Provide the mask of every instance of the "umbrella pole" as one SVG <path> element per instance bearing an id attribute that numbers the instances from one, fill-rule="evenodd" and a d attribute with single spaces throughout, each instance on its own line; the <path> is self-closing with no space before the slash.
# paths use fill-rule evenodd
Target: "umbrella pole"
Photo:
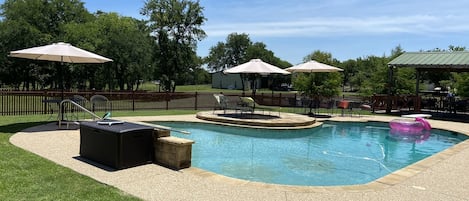
<path id="1" fill-rule="evenodd" d="M 65 108 L 62 102 L 64 99 L 64 84 L 63 67 L 63 55 L 61 58 L 60 68 L 59 66 L 60 80 L 61 96 L 61 101 L 60 105 L 61 109 L 60 118 L 61 121 L 64 121 L 64 108 Z"/>
<path id="2" fill-rule="evenodd" d="M 242 85 L 242 96 L 245 96 L 245 86 L 246 88 L 245 83 L 246 85 L 244 78 L 245 80 L 245 78 L 244 74 L 240 74 Z"/>

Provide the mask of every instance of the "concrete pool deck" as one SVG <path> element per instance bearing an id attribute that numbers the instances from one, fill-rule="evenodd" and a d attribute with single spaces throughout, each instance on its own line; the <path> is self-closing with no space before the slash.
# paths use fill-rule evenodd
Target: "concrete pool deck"
<path id="1" fill-rule="evenodd" d="M 76 159 L 79 155 L 79 130 L 57 130 L 56 123 L 52 123 L 27 129 L 12 136 L 9 141 L 15 145 L 77 172 L 90 177 L 98 181 L 115 187 L 145 200 L 240 200 L 244 201 L 259 200 L 362 200 L 467 200 L 469 196 L 469 139 L 444 151 L 368 184 L 363 185 L 326 187 L 320 186 L 313 186 L 309 187 L 268 184 L 230 178 L 212 173 L 193 167 L 177 171 L 172 170 L 153 164 L 149 164 L 117 171 L 107 171 Z M 134 122 L 147 121 L 178 121 L 207 122 L 196 118 L 196 115 L 178 115 L 176 116 L 127 117 L 114 119 Z M 430 119 L 429 121 L 433 127 L 454 131 L 469 135 L 469 124 L 463 123 L 438 121 Z M 325 120 L 340 121 L 383 121 L 387 122 L 397 117 L 375 116 L 363 116 L 359 117 L 334 117 Z M 320 122 L 324 119 L 316 119 Z"/>

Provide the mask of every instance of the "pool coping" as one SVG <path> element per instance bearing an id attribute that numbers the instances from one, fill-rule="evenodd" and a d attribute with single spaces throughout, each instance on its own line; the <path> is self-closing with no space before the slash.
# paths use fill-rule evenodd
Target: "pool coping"
<path id="1" fill-rule="evenodd" d="M 99 181 L 116 187 L 126 192 L 146 200 L 159 200 L 155 197 L 161 193 L 147 190 L 156 188 L 153 186 L 145 187 L 145 185 L 161 185 L 165 188 L 171 187 L 180 189 L 162 189 L 172 195 L 166 200 L 179 200 L 183 199 L 200 200 L 219 200 L 222 195 L 231 195 L 230 200 L 265 200 L 266 196 L 275 200 L 283 200 L 287 197 L 298 200 L 304 200 L 305 196 L 321 199 L 336 200 L 347 196 L 349 200 L 362 200 L 366 198 L 373 200 L 378 194 L 383 199 L 388 200 L 393 198 L 400 200 L 403 196 L 410 200 L 415 200 L 415 196 L 422 198 L 462 200 L 469 195 L 469 191 L 463 187 L 469 185 L 469 175 L 464 173 L 464 167 L 469 166 L 469 160 L 462 154 L 469 154 L 469 139 L 436 154 L 367 184 L 340 186 L 298 186 L 262 183 L 232 178 L 217 174 L 193 167 L 177 171 L 172 171 L 153 164 L 146 165 L 121 171 L 107 172 L 85 163 L 77 161 L 69 156 L 76 156 L 78 150 L 69 150 L 71 147 L 55 147 L 51 150 L 47 150 L 53 142 L 49 142 L 51 135 L 60 137 L 59 142 L 68 141 L 76 143 L 79 138 L 77 130 L 48 130 L 37 133 L 43 139 L 35 139 L 28 129 L 14 135 L 9 139 L 12 144 L 55 162 Z M 195 115 L 176 115 L 172 116 L 130 117 L 114 118 L 119 120 L 135 122 L 158 121 L 177 121 L 214 123 L 195 118 Z M 374 116 L 344 117 L 334 116 L 328 119 L 318 119 L 316 125 L 320 125 L 322 121 L 340 121 L 365 122 L 370 121 L 387 122 L 397 117 L 385 116 Z M 432 127 L 457 132 L 469 136 L 469 124 L 454 122 L 447 122 L 429 119 Z M 135 171 L 151 174 L 150 178 L 162 176 L 166 175 L 171 183 L 163 183 L 156 181 L 148 181 L 140 177 L 125 175 Z M 139 183 L 138 187 L 124 183 L 125 178 L 134 183 Z M 188 180 L 188 185 L 181 186 L 175 181 Z M 447 165 L 451 169 L 461 172 L 446 172 Z M 451 174 L 452 181 L 445 181 L 447 174 Z M 43 148 L 41 143 L 52 143 Z M 198 189 L 200 185 L 206 187 L 202 189 Z M 192 193 L 197 188 L 196 194 Z M 439 181 L 427 181 L 431 179 Z M 147 189 L 146 193 L 141 191 Z M 139 177 L 141 181 L 137 181 Z"/>

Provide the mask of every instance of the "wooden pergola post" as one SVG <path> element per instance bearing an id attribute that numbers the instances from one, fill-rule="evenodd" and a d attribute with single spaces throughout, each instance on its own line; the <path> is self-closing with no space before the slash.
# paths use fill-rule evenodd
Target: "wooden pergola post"
<path id="1" fill-rule="evenodd" d="M 387 88 L 388 88 L 387 92 L 388 92 L 387 96 L 386 111 L 387 114 L 391 113 L 392 109 L 392 96 L 393 94 L 392 89 L 394 81 L 393 72 L 394 66 L 392 65 L 388 65 L 389 69 L 388 74 L 388 84 Z"/>
<path id="2" fill-rule="evenodd" d="M 414 109 L 416 112 L 420 112 L 420 105 L 419 90 L 420 74 L 420 69 L 418 68 L 416 68 L 416 87 L 414 103 Z"/>

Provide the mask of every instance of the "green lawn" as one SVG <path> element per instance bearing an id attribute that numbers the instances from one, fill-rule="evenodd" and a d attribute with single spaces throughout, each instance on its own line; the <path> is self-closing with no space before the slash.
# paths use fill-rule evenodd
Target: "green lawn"
<path id="1" fill-rule="evenodd" d="M 236 93 L 241 93 L 242 91 L 243 90 L 238 90 L 222 89 L 212 88 L 212 84 L 201 84 L 199 85 L 180 85 L 176 86 L 176 92 L 199 92 L 218 93 L 222 92 L 231 93 L 229 92 Z M 152 84 L 148 82 L 143 84 L 140 88 L 141 90 L 154 91 L 158 91 L 158 90 L 155 84 Z M 258 89 L 257 92 L 260 93 L 272 93 L 271 89 L 266 89 L 262 88 L 264 89 Z M 283 93 L 295 93 L 297 92 L 293 92 L 281 91 Z M 245 92 L 249 94 L 253 91 L 249 90 Z M 273 91 L 276 92 L 278 91 Z"/>
<path id="2" fill-rule="evenodd" d="M 15 133 L 20 131 L 26 128 L 47 123 L 43 120 L 48 118 L 44 115 L 33 115 L 29 116 L 0 116 L 0 200 L 71 200 L 141 200 L 113 187 L 98 182 L 88 177 L 77 173 L 65 167 L 56 164 L 50 161 L 13 145 L 9 142 L 9 138 Z M 194 114 L 196 111 L 182 110 L 166 111 L 161 111 L 113 112 L 113 117 L 122 116 L 138 116 L 184 114 Z"/>
<path id="3" fill-rule="evenodd" d="M 210 84 L 202 84 L 200 85 L 177 85 L 176 88 L 176 92 L 220 92 L 220 89 L 216 89 L 212 88 Z M 140 88 L 141 90 L 154 91 L 158 91 L 157 85 L 147 82 L 143 84 L 142 84 Z M 227 90 L 223 89 L 224 92 L 241 92 L 241 90 Z"/>

